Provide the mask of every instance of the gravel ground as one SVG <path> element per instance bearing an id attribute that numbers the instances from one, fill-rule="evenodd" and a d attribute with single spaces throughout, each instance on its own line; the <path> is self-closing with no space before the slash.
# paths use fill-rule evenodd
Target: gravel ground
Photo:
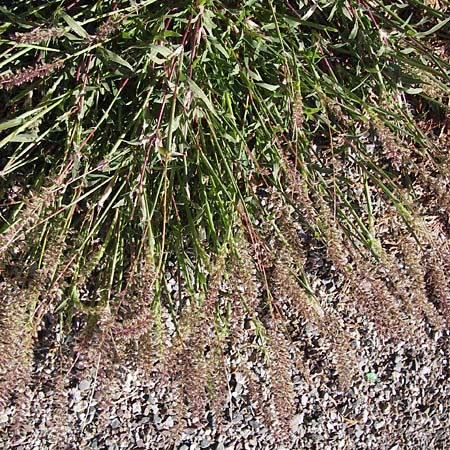
<path id="1" fill-rule="evenodd" d="M 200 426 L 186 417 L 187 426 L 181 432 L 170 412 L 175 394 L 156 381 L 142 376 L 139 371 L 124 368 L 109 388 L 111 400 L 108 404 L 101 403 L 104 390 L 96 389 L 96 369 L 83 369 L 84 378 L 66 385 L 53 384 L 50 388 L 41 382 L 26 394 L 30 400 L 29 409 L 22 414 L 25 418 L 24 429 L 15 435 L 10 423 L 15 413 L 14 404 L 0 413 L 1 441 L 4 449 L 13 448 L 18 450 L 51 449 L 175 449 L 183 450 L 206 449 L 224 450 L 289 448 L 296 449 L 446 449 L 450 443 L 450 397 L 449 334 L 430 331 L 419 343 L 411 345 L 401 341 L 393 343 L 383 341 L 369 324 L 361 320 L 358 326 L 353 328 L 353 344 L 359 355 L 356 361 L 356 376 L 347 389 L 340 388 L 333 365 L 334 353 L 310 326 L 301 326 L 302 334 L 292 344 L 290 350 L 292 357 L 302 356 L 305 362 L 305 371 L 292 373 L 296 402 L 296 413 L 291 421 L 292 441 L 290 445 L 278 445 L 272 430 L 267 429 L 261 410 L 248 400 L 247 376 L 240 372 L 230 374 L 230 393 L 227 408 L 229 419 L 219 430 L 215 425 L 211 413 L 207 413 L 205 425 Z M 37 371 L 51 376 L 50 358 L 46 358 Z M 266 386 L 262 386 L 263 398 L 270 396 Z M 58 404 L 66 404 L 69 408 L 60 408 Z"/>
<path id="2" fill-rule="evenodd" d="M 180 395 L 161 380 L 152 369 L 142 372 L 124 366 L 114 373 L 114 378 L 102 382 L 100 359 L 87 361 L 69 354 L 70 376 L 55 378 L 56 368 L 61 359 L 59 347 L 52 346 L 55 336 L 43 337 L 35 354 L 36 364 L 31 387 L 20 402 L 16 401 L 0 413 L 0 448 L 21 450 L 60 449 L 168 449 L 189 450 L 206 449 L 217 450 L 290 449 L 327 450 L 336 449 L 419 450 L 448 449 L 450 444 L 450 333 L 423 327 L 417 338 L 407 342 L 400 339 L 387 340 L 380 335 L 374 325 L 359 315 L 352 302 L 345 301 L 345 284 L 329 265 L 322 264 L 323 256 L 313 250 L 308 256 L 315 261 L 310 271 L 314 279 L 312 285 L 326 311 L 325 315 L 334 319 L 345 332 L 347 346 L 339 344 L 344 335 L 336 334 L 334 342 L 322 334 L 308 321 L 300 322 L 294 312 L 284 311 L 290 325 L 289 357 L 293 363 L 291 375 L 295 401 L 295 413 L 290 422 L 291 433 L 290 442 L 280 445 L 277 430 L 266 425 L 270 422 L 270 401 L 273 391 L 268 381 L 267 366 L 250 352 L 228 350 L 225 355 L 228 370 L 228 396 L 223 407 L 225 419 L 220 423 L 211 411 L 206 411 L 201 422 L 185 411 L 175 413 Z M 249 378 L 250 373 L 258 374 L 258 396 L 255 402 L 254 385 Z M 352 374 L 351 383 L 343 383 L 347 371 Z M 13 425 L 17 416 L 23 417 L 19 427 Z M 58 329 L 50 323 L 49 329 Z"/>

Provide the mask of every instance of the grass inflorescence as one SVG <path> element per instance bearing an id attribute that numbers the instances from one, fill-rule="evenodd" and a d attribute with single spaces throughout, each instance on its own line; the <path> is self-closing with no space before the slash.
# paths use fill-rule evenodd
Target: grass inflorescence
<path id="1" fill-rule="evenodd" d="M 194 421 L 201 421 L 206 405 L 220 405 L 216 396 L 226 396 L 231 371 L 246 373 L 251 391 L 258 391 L 257 375 L 237 361 L 228 367 L 224 353 L 256 352 L 266 365 L 273 390 L 274 427 L 285 440 L 294 406 L 289 348 L 294 317 L 310 323 L 343 354 L 349 346 L 326 301 L 316 293 L 307 256 L 311 248 L 323 248 L 323 258 L 348 288 L 336 295 L 353 304 L 388 338 L 413 337 L 427 326 L 445 328 L 450 320 L 448 162 L 449 141 L 450 49 L 448 45 L 448 2 L 426 1 L 217 1 L 213 0 L 65 2 L 51 0 L 38 6 L 22 1 L 1 7 L 0 214 L 0 344 L 1 348 L 0 405 L 18 396 L 33 375 L 33 351 L 49 315 L 60 336 L 75 333 L 75 350 L 96 365 L 100 354 L 107 365 L 131 360 L 175 387 Z M 343 355 L 335 366 L 347 375 Z"/>

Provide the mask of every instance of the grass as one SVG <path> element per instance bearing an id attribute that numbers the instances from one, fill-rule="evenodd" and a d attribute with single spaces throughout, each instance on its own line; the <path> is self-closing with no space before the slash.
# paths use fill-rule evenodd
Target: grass
<path id="1" fill-rule="evenodd" d="M 292 329 L 292 315 L 315 324 L 325 335 L 330 322 L 330 338 L 346 358 L 345 336 L 312 286 L 308 250 L 313 242 L 322 246 L 324 258 L 350 286 L 349 299 L 389 337 L 422 332 L 412 322 L 443 328 L 450 317 L 448 221 L 448 147 L 450 76 L 448 2 L 420 1 L 226 1 L 203 0 L 174 2 L 140 1 L 15 2 L 1 7 L 0 76 L 2 103 L 0 149 L 2 308 L 1 314 L 3 399 L 6 403 L 13 391 L 7 371 L 27 365 L 48 317 L 57 317 L 52 333 L 71 334 L 76 327 L 82 351 L 111 349 L 117 357 L 161 362 L 187 361 L 178 384 L 198 412 L 206 406 L 206 390 L 195 383 L 198 378 L 207 385 L 223 368 L 223 350 L 227 342 L 236 350 L 248 346 L 248 332 L 256 336 L 279 391 L 290 379 L 288 352 L 275 353 L 273 345 L 288 345 Z M 292 404 L 275 394 L 282 429 L 287 429 Z M 124 350 L 130 340 L 139 343 L 136 356 Z M 218 391 L 228 382 L 226 378 L 215 383 Z M 343 378 L 352 379 L 342 362 Z"/>

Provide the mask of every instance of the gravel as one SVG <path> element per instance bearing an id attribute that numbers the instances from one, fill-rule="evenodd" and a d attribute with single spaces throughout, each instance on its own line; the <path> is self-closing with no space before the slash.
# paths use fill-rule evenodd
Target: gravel
<path id="1" fill-rule="evenodd" d="M 380 336 L 372 324 L 360 316 L 350 303 L 329 302 L 342 326 L 351 338 L 351 354 L 339 354 L 343 350 L 324 339 L 310 323 L 298 323 L 288 350 L 293 361 L 301 360 L 303 364 L 293 364 L 292 381 L 295 398 L 295 412 L 290 420 L 291 440 L 283 445 L 279 443 L 273 429 L 267 426 L 267 408 L 270 391 L 266 365 L 252 356 L 252 352 L 226 353 L 228 368 L 249 366 L 259 376 L 260 392 L 257 403 L 249 397 L 250 383 L 249 375 L 238 369 L 232 369 L 228 378 L 230 393 L 223 406 L 228 418 L 219 428 L 212 411 L 205 411 L 204 422 L 199 422 L 186 411 L 182 425 L 173 409 L 180 393 L 170 389 L 156 377 L 125 367 L 107 385 L 107 391 L 101 388 L 96 371 L 90 371 L 78 362 L 82 376 L 65 379 L 61 385 L 44 381 L 51 378 L 56 363 L 52 355 L 40 359 L 35 382 L 29 392 L 25 393 L 29 400 L 24 408 L 12 403 L 0 413 L 0 448 L 21 450 L 82 449 L 132 449 L 225 450 L 340 449 L 415 450 L 448 449 L 450 445 L 450 333 L 428 329 L 413 343 L 399 340 L 389 341 Z M 351 383 L 345 387 L 339 381 L 336 364 L 347 356 L 355 372 Z M 327 281 L 323 293 L 324 305 L 331 293 L 339 294 L 339 283 Z M 19 412 L 24 419 L 21 431 L 16 431 L 12 423 Z M 320 279 L 315 285 L 320 293 Z"/>
<path id="2" fill-rule="evenodd" d="M 127 371 L 122 388 L 111 405 L 101 407 L 106 409 L 106 424 L 99 420 L 99 404 L 93 395 L 95 380 L 84 379 L 69 390 L 68 413 L 63 427 L 67 433 L 64 438 L 65 447 L 47 432 L 55 415 L 55 393 L 38 385 L 31 394 L 30 410 L 27 419 L 31 422 L 28 431 L 14 437 L 11 424 L 16 408 L 13 404 L 0 413 L 3 448 L 8 449 L 135 449 L 165 449 L 176 448 L 180 450 L 207 449 L 217 450 L 282 449 L 446 449 L 450 442 L 449 334 L 445 333 L 436 340 L 425 340 L 415 347 L 403 342 L 385 342 L 369 327 L 360 331 L 359 341 L 361 352 L 358 373 L 348 389 L 341 389 L 332 370 L 324 361 L 312 360 L 309 367 L 311 374 L 308 382 L 301 373 L 294 373 L 293 378 L 297 413 L 291 418 L 292 440 L 289 446 L 278 445 L 272 431 L 265 426 L 261 413 L 244 400 L 248 379 L 242 372 L 233 373 L 232 394 L 233 409 L 230 419 L 222 430 L 218 430 L 210 423 L 203 426 L 188 427 L 175 439 L 176 418 L 170 415 L 171 393 L 161 388 L 154 381 L 142 379 L 137 371 Z M 294 342 L 291 351 L 295 353 L 301 342 Z M 333 359 L 332 353 L 325 356 L 328 361 Z M 366 377 L 371 372 L 377 377 Z"/>

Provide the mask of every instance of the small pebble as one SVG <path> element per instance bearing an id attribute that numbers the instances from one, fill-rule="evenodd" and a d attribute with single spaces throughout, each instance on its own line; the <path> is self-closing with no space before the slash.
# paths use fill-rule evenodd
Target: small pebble
<path id="1" fill-rule="evenodd" d="M 111 422 L 111 424 L 110 424 L 112 429 L 116 429 L 120 427 L 121 425 L 121 423 L 119 419 L 118 418 L 114 418 Z"/>
<path id="2" fill-rule="evenodd" d="M 385 425 L 385 421 L 383 420 L 375 422 L 374 421 L 374 425 L 373 425 L 376 430 L 378 430 L 384 427 Z"/>
<path id="3" fill-rule="evenodd" d="M 140 402 L 134 402 L 132 406 L 132 410 L 133 414 L 141 414 L 142 410 L 142 407 Z"/>
<path id="4" fill-rule="evenodd" d="M 82 391 L 89 389 L 91 385 L 91 383 L 89 379 L 84 379 L 79 383 L 78 388 L 81 392 Z"/>

